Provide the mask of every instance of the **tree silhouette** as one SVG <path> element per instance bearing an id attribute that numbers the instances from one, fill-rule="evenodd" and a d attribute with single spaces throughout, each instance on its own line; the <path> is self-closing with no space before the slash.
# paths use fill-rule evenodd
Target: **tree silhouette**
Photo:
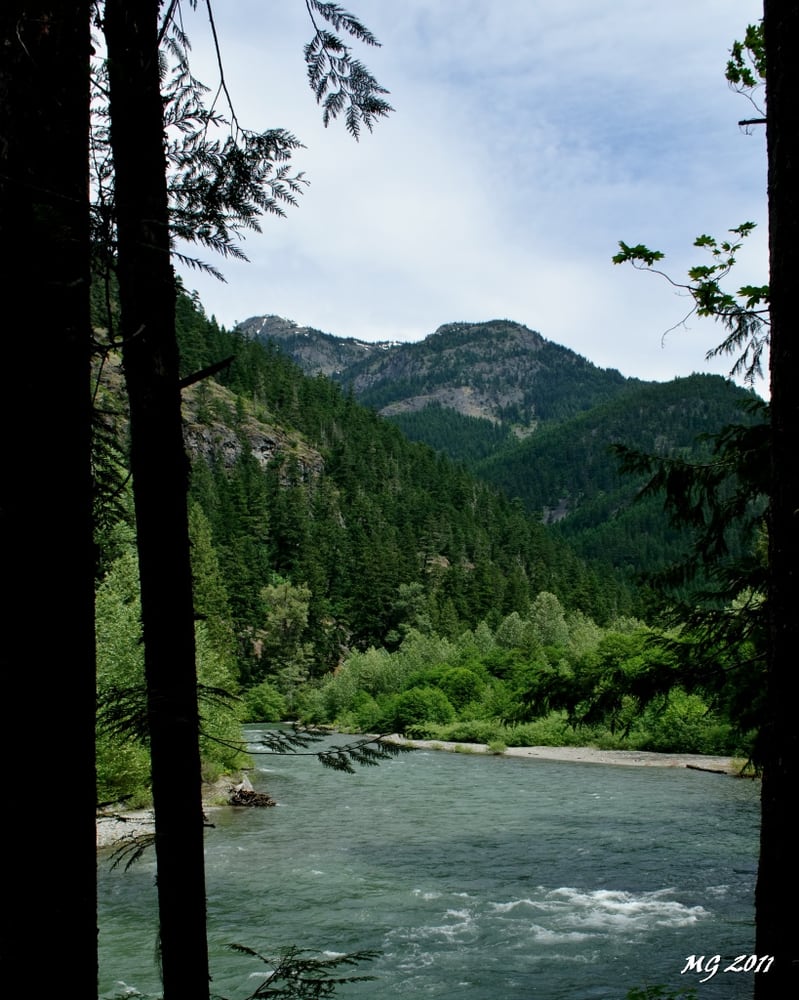
<path id="1" fill-rule="evenodd" d="M 244 227 L 257 228 L 260 213 L 280 210 L 279 199 L 292 203 L 298 185 L 276 161 L 285 160 L 297 141 L 280 130 L 258 135 L 241 129 L 231 108 L 231 135 L 221 144 L 206 137 L 215 115 L 201 106 L 202 86 L 191 78 L 185 58 L 187 43 L 172 21 L 174 3 L 160 20 L 160 0 L 130 5 L 122 0 L 106 0 L 103 22 L 106 45 L 113 198 L 114 265 L 120 304 L 118 337 L 121 342 L 130 414 L 130 453 L 139 558 L 148 724 L 154 809 L 162 975 L 165 1000 L 189 995 L 201 1000 L 209 991 L 203 846 L 203 824 L 192 583 L 187 507 L 188 463 L 182 435 L 181 388 L 199 376 L 181 377 L 175 322 L 176 289 L 170 254 L 176 234 L 226 254 L 242 256 L 232 239 Z M 375 117 L 390 111 L 376 82 L 336 36 L 314 23 L 314 39 L 306 50 L 310 79 L 327 121 L 345 110 L 348 129 L 357 139 L 361 123 L 372 128 Z M 307 9 L 369 44 L 377 42 L 358 21 L 336 5 L 309 1 Z M 166 117 L 160 45 L 164 39 L 178 57 L 177 80 Z M 176 147 L 164 142 L 165 127 L 174 123 L 181 137 Z M 215 36 L 211 3 L 207 7 Z"/>
<path id="2" fill-rule="evenodd" d="M 23 797 L 49 803 L 33 822 L 18 813 L 6 825 L 7 846 L 18 874 L 6 884 L 4 933 L 0 939 L 3 988 L 16 997 L 32 993 L 40 963 L 68 972 L 76 994 L 93 996 L 97 983 L 94 802 L 94 651 L 93 618 L 94 561 L 92 531 L 88 156 L 89 106 L 90 3 L 56 4 L 41 0 L 7 0 L 0 11 L 3 57 L 0 61 L 0 238 L 5 249 L 3 271 L 5 385 L 0 400 L 4 468 L 0 490 L 0 561 L 4 583 L 2 661 L 7 711 L 3 731 L 6 761 L 23 760 Z M 62 723 L 49 732 L 33 732 L 32 710 Z M 55 758 L 66 731 L 69 744 L 69 768 L 61 771 Z M 69 807 L 70 822 L 62 825 L 62 811 Z"/>

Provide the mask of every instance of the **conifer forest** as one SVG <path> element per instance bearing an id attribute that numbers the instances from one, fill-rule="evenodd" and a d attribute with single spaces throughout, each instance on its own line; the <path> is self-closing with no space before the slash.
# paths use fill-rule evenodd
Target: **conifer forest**
<path id="1" fill-rule="evenodd" d="M 678 288 L 696 315 L 715 321 L 731 377 L 700 373 L 664 381 L 626 377 L 511 319 L 445 323 L 414 342 L 369 344 L 269 313 L 225 327 L 177 272 L 221 276 L 226 262 L 243 259 L 242 240 L 296 207 L 308 182 L 293 163 L 302 142 L 283 127 L 256 132 L 240 122 L 224 76 L 225 57 L 210 1 L 67 4 L 10 0 L 0 15 L 4 51 L 0 74 L 0 234 L 4 247 L 5 384 L 1 420 L 5 467 L 0 502 L 5 590 L 6 769 L 25 778 L 10 826 L 13 864 L 29 876 L 9 893 L 1 972 L 9 996 L 36 996 L 30 972 L 44 964 L 81 996 L 97 995 L 97 811 L 153 810 L 154 832 L 131 851 L 155 856 L 163 1000 L 210 998 L 202 812 L 209 789 L 252 768 L 244 725 L 268 724 L 273 753 L 313 752 L 321 733 L 341 743 L 317 754 L 322 764 L 345 771 L 403 756 L 390 737 L 484 746 L 499 756 L 511 747 L 564 746 L 728 757 L 761 788 L 760 859 L 754 901 L 757 1000 L 792 997 L 799 979 L 796 931 L 788 914 L 799 892 L 793 813 L 799 755 L 796 725 L 797 363 L 792 341 L 797 215 L 797 77 L 790 57 L 799 43 L 797 5 L 770 0 L 732 49 L 726 80 L 745 95 L 768 93 L 768 107 L 745 125 L 766 131 L 768 151 L 768 284 L 734 288 L 736 261 L 753 236 L 754 223 L 695 240 L 698 264 L 682 279 L 658 250 L 622 242 L 612 263 L 654 272 Z M 305 70 L 322 118 L 357 140 L 394 121 L 388 92 L 360 59 L 379 44 L 368 26 L 338 4 L 306 0 Z M 308 960 L 300 950 L 287 952 L 254 996 L 325 997 L 359 977 L 348 970 L 373 954 Z M 211 87 L 194 76 L 182 8 L 205 11 L 220 83 Z M 627 1000 L 683 995 L 634 989 Z"/>

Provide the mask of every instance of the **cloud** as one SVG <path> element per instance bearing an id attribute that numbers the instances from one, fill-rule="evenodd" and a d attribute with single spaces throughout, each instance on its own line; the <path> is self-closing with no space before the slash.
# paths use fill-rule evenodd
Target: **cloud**
<path id="1" fill-rule="evenodd" d="M 512 317 L 603 365 L 644 377 L 666 378 L 706 368 L 703 354 L 722 334 L 708 321 L 660 338 L 688 310 L 665 283 L 610 265 L 619 238 L 662 248 L 676 277 L 699 259 L 691 241 L 701 232 L 719 234 L 745 220 L 761 222 L 739 282 L 765 280 L 765 155 L 763 135 L 744 136 L 735 123 L 750 112 L 743 99 L 730 93 L 722 77 L 730 45 L 759 14 L 755 0 L 679 0 L 657 5 L 625 0 L 606 5 L 584 0 L 532 5 L 528 0 L 452 0 L 444 5 L 412 0 L 392 6 L 378 0 L 353 0 L 351 7 L 382 40 L 383 48 L 358 53 L 390 91 L 396 112 L 356 145 L 338 122 L 325 131 L 305 80 L 301 49 L 310 34 L 303 3 L 267 4 L 248 0 L 220 6 L 216 13 L 229 85 L 241 120 L 252 127 L 287 126 L 307 144 L 294 158 L 312 182 L 299 207 L 283 220 L 265 220 L 264 233 L 245 242 L 251 265 L 224 264 L 227 286 L 188 273 L 185 283 L 198 289 L 207 309 L 228 326 L 250 315 L 273 312 L 335 333 L 371 339 L 418 339 L 448 321 Z M 197 75 L 213 78 L 214 67 L 201 20 L 190 26 Z"/>

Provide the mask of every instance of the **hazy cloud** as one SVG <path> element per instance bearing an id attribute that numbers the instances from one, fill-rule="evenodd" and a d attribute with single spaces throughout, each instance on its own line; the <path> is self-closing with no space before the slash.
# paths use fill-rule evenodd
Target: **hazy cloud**
<path id="1" fill-rule="evenodd" d="M 731 44 L 760 13 L 755 0 L 678 0 L 656 5 L 633 0 L 561 0 L 558 4 L 511 0 L 451 0 L 447 2 L 354 0 L 348 5 L 378 35 L 384 47 L 358 53 L 390 92 L 396 112 L 355 144 L 339 122 L 325 130 L 305 80 L 302 47 L 311 32 L 301 0 L 267 4 L 239 0 L 216 5 L 226 73 L 239 118 L 252 128 L 288 127 L 307 145 L 294 158 L 312 184 L 286 220 L 266 220 L 263 234 L 246 240 L 250 265 L 223 264 L 226 286 L 189 272 L 185 284 L 198 290 L 207 310 L 228 326 L 253 314 L 274 313 L 341 335 L 371 339 L 420 339 L 444 322 L 505 317 L 520 321 L 602 365 L 644 377 L 664 379 L 707 368 L 703 355 L 722 335 L 708 320 L 661 337 L 689 308 L 667 284 L 609 263 L 620 238 L 666 250 L 669 270 L 678 278 L 701 256 L 690 244 L 701 232 L 719 233 L 750 218 L 761 227 L 744 257 L 739 283 L 765 281 L 765 136 L 744 136 L 736 122 L 751 112 L 744 99 L 730 92 L 722 76 Z M 193 40 L 195 73 L 211 82 L 214 70 L 200 13 L 186 25 Z"/>

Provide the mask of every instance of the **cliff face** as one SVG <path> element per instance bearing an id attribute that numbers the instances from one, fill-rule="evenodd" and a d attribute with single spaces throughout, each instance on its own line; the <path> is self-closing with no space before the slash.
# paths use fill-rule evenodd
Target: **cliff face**
<path id="1" fill-rule="evenodd" d="M 237 327 L 237 331 L 249 339 L 256 340 L 264 344 L 274 343 L 297 364 L 307 374 L 314 375 L 321 374 L 332 377 L 339 377 L 352 366 L 395 346 L 389 342 L 368 343 L 351 338 L 338 337 L 310 327 L 299 326 L 292 321 L 273 315 L 249 318 Z"/>
<path id="2" fill-rule="evenodd" d="M 304 478 L 315 478 L 324 470 L 324 461 L 320 453 L 308 445 L 303 437 L 269 421 L 266 414 L 237 410 L 234 396 L 212 380 L 184 390 L 183 397 L 184 439 L 191 459 L 203 458 L 207 463 L 220 462 L 226 470 L 233 468 L 240 457 L 246 443 L 260 467 L 265 470 L 272 460 L 284 454 L 294 458 Z"/>
<path id="3" fill-rule="evenodd" d="M 265 470 L 272 460 L 281 456 L 292 456 L 304 478 L 315 478 L 324 471 L 324 459 L 301 434 L 288 430 L 253 407 L 242 410 L 234 394 L 210 378 L 182 390 L 183 432 L 186 449 L 191 460 L 202 459 L 209 464 L 220 462 L 225 469 L 232 469 L 240 458 L 246 442 L 260 468 Z M 127 422 L 127 399 L 119 360 L 111 356 L 104 366 L 102 374 L 102 391 L 108 393 L 112 401 L 119 433 L 123 435 Z"/>
<path id="4" fill-rule="evenodd" d="M 539 421 L 581 411 L 615 394 L 630 382 L 614 370 L 601 370 L 572 351 L 547 341 L 538 333 L 521 324 L 507 320 L 472 323 L 448 323 L 417 343 L 385 342 L 370 344 L 301 327 L 273 315 L 249 319 L 238 329 L 247 336 L 277 346 L 309 374 L 324 373 L 352 390 L 359 401 L 388 416 L 417 412 L 435 404 L 466 416 L 508 421 L 520 428 L 533 428 Z"/>

